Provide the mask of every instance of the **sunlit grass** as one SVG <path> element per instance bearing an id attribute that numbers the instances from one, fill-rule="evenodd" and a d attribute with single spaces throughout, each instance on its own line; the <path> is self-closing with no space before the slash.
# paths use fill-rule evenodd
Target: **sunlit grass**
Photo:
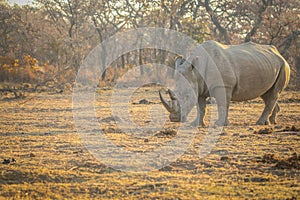
<path id="1" fill-rule="evenodd" d="M 101 199 L 105 198 L 116 199 L 251 199 L 277 199 L 298 198 L 300 189 L 299 180 L 300 174 L 297 168 L 280 169 L 273 162 L 262 162 L 265 154 L 275 154 L 281 158 L 289 157 L 296 153 L 300 154 L 300 135 L 296 134 L 280 132 L 287 126 L 295 126 L 300 128 L 300 92 L 285 92 L 281 98 L 281 111 L 278 116 L 278 124 L 274 126 L 254 126 L 263 108 L 262 102 L 257 100 L 244 103 L 235 103 L 231 105 L 229 113 L 231 125 L 224 129 L 211 153 L 201 160 L 198 156 L 206 131 L 203 127 L 198 129 L 193 142 L 183 156 L 169 166 L 150 172 L 131 173 L 119 171 L 106 166 L 88 152 L 76 131 L 73 120 L 71 95 L 41 95 L 24 104 L 19 104 L 22 100 L 11 101 L 1 100 L 0 117 L 0 197 L 6 199 Z M 109 95 L 112 90 L 101 90 L 97 95 L 96 112 L 101 124 L 100 128 L 112 142 L 131 151 L 149 151 L 154 148 L 158 148 L 176 137 L 177 123 L 172 123 L 166 120 L 161 130 L 147 133 L 134 138 L 135 134 L 140 135 L 143 128 L 137 129 L 130 133 L 122 132 L 114 121 L 100 121 L 112 116 Z M 143 127 L 152 126 L 151 108 L 161 109 L 164 117 L 164 112 L 157 95 L 157 87 L 147 87 L 135 92 L 132 97 L 130 105 L 131 116 L 135 122 Z M 273 127 L 275 132 L 270 134 L 255 134 L 253 132 L 266 127 Z M 13 158 L 17 161 L 2 165 L 3 160 Z M 152 104 L 138 104 L 143 99 L 153 102 Z M 209 123 L 209 115 L 205 120 Z"/>

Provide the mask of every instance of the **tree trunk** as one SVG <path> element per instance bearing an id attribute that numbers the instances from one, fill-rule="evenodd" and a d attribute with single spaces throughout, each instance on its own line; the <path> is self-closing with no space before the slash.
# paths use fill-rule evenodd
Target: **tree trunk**
<path id="1" fill-rule="evenodd" d="M 121 57 L 121 68 L 124 69 L 126 64 L 125 61 L 125 56 L 124 53 Z"/>
<path id="2" fill-rule="evenodd" d="M 140 73 L 141 76 L 144 75 L 143 60 L 143 51 L 141 48 L 139 51 L 139 59 Z"/>
<path id="3" fill-rule="evenodd" d="M 248 32 L 246 36 L 244 41 L 246 42 L 250 42 L 251 41 L 251 37 L 256 33 L 259 27 L 260 27 L 263 20 L 263 14 L 266 10 L 268 6 L 272 5 L 272 0 L 263 0 L 262 3 L 262 4 L 258 11 L 258 16 L 256 20 L 255 21 L 254 25 L 250 31 L 251 32 Z"/>
<path id="4" fill-rule="evenodd" d="M 216 27 L 220 33 L 221 38 L 223 37 L 225 44 L 231 44 L 231 41 L 229 36 L 227 30 L 223 27 L 222 26 L 217 18 L 217 17 L 210 6 L 210 0 L 205 0 L 205 8 L 206 10 L 209 14 L 211 18 L 211 19 Z"/>
<path id="5" fill-rule="evenodd" d="M 112 79 L 112 83 L 113 82 L 117 79 L 117 61 L 114 61 L 113 67 L 114 69 L 114 75 Z"/>

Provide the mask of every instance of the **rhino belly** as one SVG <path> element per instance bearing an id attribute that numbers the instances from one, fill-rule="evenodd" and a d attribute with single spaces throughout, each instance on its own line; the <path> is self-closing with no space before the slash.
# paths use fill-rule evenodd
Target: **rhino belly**
<path id="1" fill-rule="evenodd" d="M 263 73 L 259 75 L 257 74 L 253 75 L 249 74 L 248 75 L 242 76 L 237 79 L 237 83 L 232 93 L 232 101 L 242 101 L 254 99 L 261 96 L 267 92 L 274 84 L 276 80 L 277 74 L 276 70 L 272 72 L 274 73 L 269 73 L 269 75 L 263 74 Z"/>

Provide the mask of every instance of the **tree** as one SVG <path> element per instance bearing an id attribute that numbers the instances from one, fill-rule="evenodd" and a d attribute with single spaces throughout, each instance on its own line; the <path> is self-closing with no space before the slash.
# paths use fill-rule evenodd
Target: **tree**
<path id="1" fill-rule="evenodd" d="M 20 59 L 27 54 L 37 59 L 43 63 L 47 62 L 55 68 L 61 82 L 67 77 L 65 70 L 73 73 L 68 80 L 74 80 L 77 71 L 82 61 L 89 51 L 99 44 L 120 31 L 145 27 L 157 27 L 170 29 L 185 33 L 200 43 L 208 39 L 216 40 L 226 44 L 237 44 L 249 41 L 258 43 L 275 45 L 292 66 L 292 83 L 295 83 L 296 75 L 300 77 L 299 54 L 299 47 L 300 23 L 299 19 L 300 7 L 300 2 L 296 0 L 221 0 L 217 1 L 207 0 L 121 0 L 88 0 L 84 1 L 78 0 L 34 0 L 35 6 L 10 6 L 7 0 L 0 0 L 0 54 L 1 58 L 13 60 Z M 109 64 L 114 66 L 114 72 L 119 67 L 147 64 L 149 62 L 165 63 L 172 55 L 166 51 L 154 49 L 141 49 L 127 53 L 113 63 L 106 63 L 106 56 L 115 52 L 113 49 L 107 49 L 103 46 L 102 68 Z M 142 36 L 136 39 L 137 44 L 144 42 Z M 102 79 L 106 76 L 105 70 Z M 141 67 L 142 74 L 144 69 Z"/>

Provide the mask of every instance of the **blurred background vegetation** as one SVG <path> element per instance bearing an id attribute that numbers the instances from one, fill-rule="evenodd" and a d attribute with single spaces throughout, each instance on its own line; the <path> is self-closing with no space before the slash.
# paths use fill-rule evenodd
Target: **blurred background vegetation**
<path id="1" fill-rule="evenodd" d="M 0 81 L 3 86 L 1 90 L 6 91 L 14 89 L 23 89 L 30 88 L 35 91 L 44 86 L 56 88 L 59 93 L 67 89 L 71 90 L 77 71 L 86 55 L 98 44 L 118 32 L 145 27 L 161 27 L 183 32 L 199 42 L 211 39 L 226 44 L 239 44 L 244 42 L 251 41 L 262 44 L 274 44 L 290 64 L 292 71 L 292 77 L 289 88 L 300 89 L 300 6 L 299 0 L 162 0 L 33 0 L 31 5 L 11 5 L 8 0 L 0 0 Z M 149 63 L 161 63 L 170 65 L 173 54 L 155 49 L 141 49 L 121 56 L 98 80 L 106 85 L 111 85 L 120 74 L 131 67 Z M 141 67 L 141 74 L 144 73 Z"/>

